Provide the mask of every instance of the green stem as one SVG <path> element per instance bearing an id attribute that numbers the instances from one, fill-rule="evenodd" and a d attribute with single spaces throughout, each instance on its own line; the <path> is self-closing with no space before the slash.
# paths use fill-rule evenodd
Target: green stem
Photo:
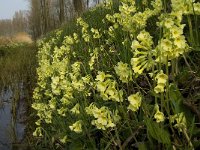
<path id="1" fill-rule="evenodd" d="M 166 101 L 167 109 L 166 110 L 168 114 L 168 117 L 170 115 L 170 111 L 169 104 L 170 103 L 169 98 L 169 69 L 168 64 L 168 60 L 167 58 L 166 67 L 166 74 L 168 77 L 168 79 L 166 83 Z"/>
<path id="2" fill-rule="evenodd" d="M 188 23 L 189 27 L 190 39 L 191 39 L 192 47 L 194 44 L 194 37 L 192 27 L 192 22 L 190 16 L 187 16 Z"/>
<path id="3" fill-rule="evenodd" d="M 188 143 L 192 150 L 194 150 L 193 144 L 192 143 L 186 131 L 186 129 L 184 129 L 183 132 L 185 136 Z"/>
<path id="4" fill-rule="evenodd" d="M 115 131 L 117 139 L 117 143 L 119 147 L 120 150 L 123 150 L 121 143 L 121 140 L 120 140 L 118 131 L 116 127 L 115 126 Z"/>

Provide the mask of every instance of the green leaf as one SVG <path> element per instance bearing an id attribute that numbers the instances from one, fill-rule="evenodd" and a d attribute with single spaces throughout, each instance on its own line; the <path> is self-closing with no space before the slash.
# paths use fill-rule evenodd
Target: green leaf
<path id="1" fill-rule="evenodd" d="M 187 122 L 193 123 L 192 122 L 192 118 L 194 117 L 193 113 L 191 113 L 190 109 L 187 108 L 189 107 L 184 106 L 183 103 L 184 98 L 183 97 L 177 86 L 174 84 L 170 84 L 169 89 L 169 97 L 171 102 L 172 102 L 174 114 L 178 114 L 179 113 L 184 112 Z"/>
<path id="2" fill-rule="evenodd" d="M 145 123 L 147 127 L 147 131 L 153 138 L 159 142 L 163 143 L 164 144 L 169 144 L 171 143 L 170 138 L 170 137 L 169 133 L 165 130 L 163 128 L 159 127 L 159 123 L 158 125 L 157 123 L 152 121 L 151 119 L 147 118 L 145 118 Z"/>
<path id="3" fill-rule="evenodd" d="M 139 143 L 138 144 L 138 149 L 141 150 L 147 150 L 147 147 L 145 143 L 143 142 Z"/>
<path id="4" fill-rule="evenodd" d="M 69 149 L 72 150 L 83 150 L 83 146 L 84 144 L 80 142 L 82 141 L 74 141 L 69 145 Z"/>
<path id="5" fill-rule="evenodd" d="M 180 113 L 182 108 L 181 109 L 182 105 L 183 100 L 182 95 L 179 90 L 175 84 L 170 84 L 169 87 L 169 97 L 174 107 L 175 114 Z"/>

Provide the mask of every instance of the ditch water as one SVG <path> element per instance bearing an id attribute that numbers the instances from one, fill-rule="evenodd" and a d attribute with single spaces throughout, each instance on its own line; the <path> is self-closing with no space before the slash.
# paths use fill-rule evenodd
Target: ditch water
<path id="1" fill-rule="evenodd" d="M 18 87 L 19 90 L 15 90 L 18 92 L 14 92 L 10 87 L 5 89 L 1 91 L 0 96 L 0 150 L 11 150 L 22 149 L 18 147 L 20 147 L 24 137 L 25 133 L 26 124 L 25 123 L 27 106 L 26 105 L 25 99 L 25 95 L 23 91 L 23 84 L 19 84 Z"/>

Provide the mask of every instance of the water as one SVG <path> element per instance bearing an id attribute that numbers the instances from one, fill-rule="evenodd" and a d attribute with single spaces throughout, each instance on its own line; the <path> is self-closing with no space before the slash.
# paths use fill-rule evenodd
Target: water
<path id="1" fill-rule="evenodd" d="M 20 87 L 19 98 L 18 103 L 14 102 L 14 98 L 13 95 L 15 95 L 13 91 L 9 88 L 6 89 L 1 92 L 0 99 L 0 150 L 10 150 L 14 149 L 14 145 L 17 145 L 21 143 L 23 139 L 25 130 L 25 120 L 26 108 L 25 97 L 22 90 L 23 85 L 21 83 Z"/>

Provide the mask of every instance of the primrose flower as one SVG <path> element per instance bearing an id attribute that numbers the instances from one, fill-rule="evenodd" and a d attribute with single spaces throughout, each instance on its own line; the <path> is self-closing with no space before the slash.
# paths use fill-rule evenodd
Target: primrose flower
<path id="1" fill-rule="evenodd" d="M 183 112 L 176 114 L 172 116 L 170 116 L 170 121 L 171 123 L 175 123 L 174 127 L 178 128 L 180 132 L 181 132 L 187 128 L 187 124 L 185 116 Z"/>
<path id="2" fill-rule="evenodd" d="M 73 33 L 73 37 L 76 42 L 78 41 L 78 34 L 77 33 Z"/>
<path id="3" fill-rule="evenodd" d="M 85 42 L 89 42 L 90 40 L 90 35 L 86 33 L 84 33 L 83 36 L 82 36 Z"/>
<path id="4" fill-rule="evenodd" d="M 139 48 L 143 48 L 143 46 L 136 40 L 135 39 L 132 43 L 131 47 L 133 50 L 137 50 Z"/>
<path id="5" fill-rule="evenodd" d="M 66 135 L 64 136 L 63 137 L 59 139 L 61 143 L 65 144 L 66 143 L 68 139 Z"/>
<path id="6" fill-rule="evenodd" d="M 82 131 L 82 126 L 81 122 L 83 121 L 80 120 L 76 122 L 72 125 L 68 127 L 71 129 L 69 130 L 76 132 L 77 133 L 81 133 Z"/>
<path id="7" fill-rule="evenodd" d="M 101 34 L 100 34 L 98 29 L 91 28 L 91 32 L 93 33 L 93 38 L 98 39 L 101 37 Z"/>
<path id="8" fill-rule="evenodd" d="M 164 91 L 164 87 L 166 86 L 162 84 L 158 84 L 154 89 L 155 92 L 158 93 L 163 93 Z"/>
<path id="9" fill-rule="evenodd" d="M 148 70 L 154 65 L 154 60 L 153 56 L 155 56 L 155 53 L 152 47 L 153 43 L 152 36 L 146 31 L 144 30 L 140 32 L 137 37 L 138 40 L 134 40 L 132 43 L 132 46 L 131 46 L 134 57 L 131 60 L 132 70 L 133 68 L 134 73 L 141 75 L 145 69 Z"/>
<path id="10" fill-rule="evenodd" d="M 101 81 L 98 81 L 96 84 L 97 89 L 100 93 L 100 95 L 103 99 L 104 100 L 111 100 L 119 102 L 124 100 L 122 98 L 123 94 L 123 91 L 121 90 L 118 91 L 116 88 L 117 82 L 111 79 L 102 80 L 100 75 L 99 77 Z M 102 74 L 104 77 L 102 78 L 106 78 L 105 77 L 105 76 L 110 77 L 108 76 L 112 77 L 109 75 Z"/>
<path id="11" fill-rule="evenodd" d="M 97 90 L 101 92 L 105 92 L 105 91 L 107 87 L 107 83 L 105 82 L 98 82 L 97 85 Z"/>
<path id="12" fill-rule="evenodd" d="M 164 92 L 164 88 L 168 79 L 168 76 L 165 74 L 164 74 L 162 70 L 156 75 L 155 79 L 157 80 L 157 85 L 154 89 L 154 90 L 156 93 L 160 93 Z"/>
<path id="13" fill-rule="evenodd" d="M 76 80 L 72 81 L 72 84 L 74 88 L 75 89 L 79 91 L 83 91 L 85 88 L 84 84 L 82 80 Z"/>
<path id="14" fill-rule="evenodd" d="M 154 116 L 154 118 L 155 118 L 157 123 L 162 122 L 163 122 L 165 118 L 163 113 L 159 111 L 159 107 L 157 103 L 155 106 L 155 108 L 156 112 Z"/>
<path id="15" fill-rule="evenodd" d="M 96 48 L 95 48 L 93 52 L 93 53 L 90 54 L 91 58 L 88 64 L 89 64 L 90 68 L 90 70 L 93 70 L 94 68 L 95 59 L 96 61 L 98 58 L 98 50 L 100 49 Z"/>
<path id="16" fill-rule="evenodd" d="M 165 27 L 169 29 L 174 25 L 174 20 L 173 22 L 172 18 L 167 18 L 166 20 L 165 18 L 164 25 Z"/>
<path id="17" fill-rule="evenodd" d="M 81 62 L 77 62 L 73 63 L 71 67 L 72 67 L 73 74 L 74 73 L 79 73 L 80 72 L 80 68 Z"/>
<path id="18" fill-rule="evenodd" d="M 78 102 L 70 111 L 75 114 L 80 114 L 80 104 Z"/>
<path id="19" fill-rule="evenodd" d="M 177 47 L 177 48 L 184 49 L 186 47 L 186 43 L 185 36 L 181 35 L 182 36 L 178 36 L 174 41 L 174 45 L 178 46 Z"/>
<path id="20" fill-rule="evenodd" d="M 135 71 L 133 72 L 140 75 L 141 74 L 142 74 L 145 68 L 146 67 L 142 67 L 142 65 L 135 66 L 133 65 L 132 69 Z"/>
<path id="21" fill-rule="evenodd" d="M 114 16 L 113 16 L 109 14 L 108 14 L 105 16 L 107 20 L 113 23 L 115 23 L 115 19 Z"/>
<path id="22" fill-rule="evenodd" d="M 153 46 L 153 42 L 152 38 L 154 38 L 149 34 L 150 33 L 144 30 L 143 30 L 138 34 L 137 39 L 141 42 L 141 46 L 142 44 L 145 48 L 146 46 L 146 49 L 151 48 L 152 44 Z"/>
<path id="23" fill-rule="evenodd" d="M 106 76 L 106 74 L 104 72 L 98 71 L 98 75 L 97 75 L 95 80 L 103 82 L 105 80 Z"/>
<path id="24" fill-rule="evenodd" d="M 113 5 L 113 1 L 111 0 L 105 0 L 104 3 L 104 7 L 108 9 L 111 9 Z"/>
<path id="25" fill-rule="evenodd" d="M 129 83 L 127 82 L 132 80 L 132 72 L 130 68 L 129 69 L 128 64 L 122 62 L 118 62 L 117 66 L 114 67 L 116 73 L 120 78 L 120 80 L 124 83 Z"/>
<path id="26" fill-rule="evenodd" d="M 178 37 L 183 34 L 183 29 L 174 25 L 171 29 L 170 27 L 170 31 L 172 35 L 172 36 L 174 39 Z"/>
<path id="27" fill-rule="evenodd" d="M 59 109 L 57 109 L 57 113 L 60 115 L 64 117 L 66 116 L 66 113 L 68 109 L 64 108 L 66 107 L 62 107 Z"/>
<path id="28" fill-rule="evenodd" d="M 74 39 L 70 36 L 65 36 L 64 39 L 63 44 L 66 45 L 73 45 L 74 43 Z"/>
<path id="29" fill-rule="evenodd" d="M 154 0 L 156 1 L 151 1 L 151 5 L 152 5 L 154 9 L 154 13 L 157 14 L 162 10 L 163 6 L 162 7 L 163 3 L 162 5 L 162 0 Z"/>
<path id="30" fill-rule="evenodd" d="M 166 84 L 168 77 L 166 74 L 165 75 L 161 69 L 160 74 L 159 72 L 156 76 L 157 82 L 158 84 L 163 83 L 161 84 Z"/>
<path id="31" fill-rule="evenodd" d="M 196 14 L 200 15 L 200 3 L 198 2 L 193 4 L 195 14 Z"/>
<path id="32" fill-rule="evenodd" d="M 52 109 L 56 109 L 57 102 L 55 98 L 54 98 L 50 100 L 49 103 L 49 107 Z"/>
<path id="33" fill-rule="evenodd" d="M 172 42 L 170 40 L 166 39 L 161 39 L 161 47 L 163 51 L 161 52 L 163 53 L 167 52 L 171 52 L 172 50 Z"/>
<path id="34" fill-rule="evenodd" d="M 43 136 L 42 132 L 41 127 L 37 127 L 35 131 L 33 132 L 33 136 L 38 137 L 42 137 Z"/>
<path id="35" fill-rule="evenodd" d="M 130 103 L 128 107 L 128 109 L 132 110 L 133 111 L 137 111 L 141 105 L 142 99 L 142 98 L 139 92 L 135 93 L 137 94 L 133 94 L 128 97 L 128 100 Z"/>
<path id="36" fill-rule="evenodd" d="M 119 121 L 120 117 L 118 114 L 118 113 L 116 110 L 114 114 L 106 107 L 104 106 L 99 109 L 100 108 L 97 108 L 93 103 L 91 104 L 90 105 L 90 106 L 85 108 L 87 114 L 88 114 L 94 117 L 95 119 L 96 120 L 92 120 L 91 124 L 96 126 L 99 129 L 106 130 L 106 128 L 114 127 L 115 125 L 114 120 L 115 122 Z"/>

